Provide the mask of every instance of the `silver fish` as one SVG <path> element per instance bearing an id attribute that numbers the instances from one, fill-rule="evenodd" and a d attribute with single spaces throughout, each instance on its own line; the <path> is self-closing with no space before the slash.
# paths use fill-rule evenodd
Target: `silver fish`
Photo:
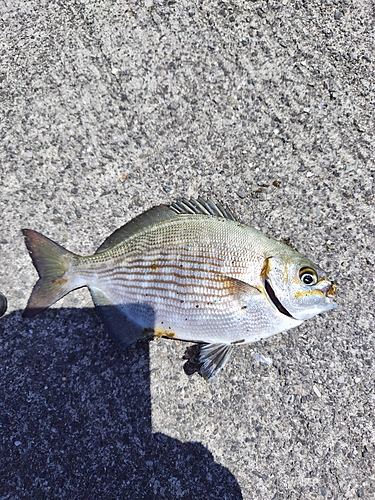
<path id="1" fill-rule="evenodd" d="M 33 289 L 23 316 L 31 317 L 47 308 L 72 290 L 85 286 L 89 288 L 96 307 L 107 331 L 123 348 L 141 339 L 155 335 L 206 344 L 200 349 L 201 374 L 208 379 L 214 377 L 225 364 L 236 344 L 254 342 L 297 326 L 317 314 L 337 307 L 335 300 L 337 285 L 330 281 L 322 269 L 292 248 L 236 220 L 232 213 L 219 204 L 200 199 L 184 200 L 152 208 L 129 222 L 109 236 L 92 256 L 79 256 L 72 253 L 35 231 L 24 229 L 25 241 L 40 278 Z"/>

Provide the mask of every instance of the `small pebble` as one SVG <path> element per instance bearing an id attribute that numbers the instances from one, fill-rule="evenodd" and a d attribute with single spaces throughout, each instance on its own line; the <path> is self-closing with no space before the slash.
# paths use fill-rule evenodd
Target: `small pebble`
<path id="1" fill-rule="evenodd" d="M 347 166 L 345 170 L 345 173 L 350 173 L 348 172 L 355 171 L 357 168 L 357 164 L 353 164 L 348 166 Z"/>
<path id="2" fill-rule="evenodd" d="M 334 18 L 337 20 L 341 19 L 341 18 L 343 15 L 344 14 L 340 11 L 336 11 L 334 15 Z"/>
<path id="3" fill-rule="evenodd" d="M 313 390 L 317 397 L 320 398 L 321 398 L 321 394 L 319 390 L 316 386 L 313 386 Z"/>
<path id="4" fill-rule="evenodd" d="M 252 356 L 256 361 L 260 361 L 259 362 L 270 366 L 271 364 L 272 366 L 273 361 L 271 358 L 263 356 L 263 355 L 255 353 L 253 353 Z"/>
<path id="5" fill-rule="evenodd" d="M 239 198 L 244 199 L 246 195 L 245 191 L 243 191 L 245 190 L 241 188 L 237 191 L 237 196 L 238 194 Z"/>
<path id="6" fill-rule="evenodd" d="M 123 173 L 120 177 L 119 179 L 122 184 L 127 178 L 128 176 L 128 173 Z"/>

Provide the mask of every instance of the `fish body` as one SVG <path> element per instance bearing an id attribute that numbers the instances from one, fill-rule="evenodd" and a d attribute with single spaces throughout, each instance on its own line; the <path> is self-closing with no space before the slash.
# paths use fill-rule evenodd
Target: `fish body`
<path id="1" fill-rule="evenodd" d="M 215 376 L 225 363 L 235 344 L 253 342 L 292 328 L 318 313 L 336 307 L 334 300 L 336 287 L 319 267 L 288 246 L 236 220 L 230 212 L 219 205 L 199 199 L 177 202 L 171 205 L 155 207 L 134 219 L 111 235 L 93 256 L 79 256 L 71 253 L 34 231 L 24 230 L 27 245 L 40 277 L 29 300 L 24 316 L 31 316 L 43 310 L 70 291 L 83 286 L 87 286 L 107 330 L 118 343 L 125 347 L 142 338 L 154 335 L 207 344 L 201 351 L 202 373 L 208 378 Z"/>

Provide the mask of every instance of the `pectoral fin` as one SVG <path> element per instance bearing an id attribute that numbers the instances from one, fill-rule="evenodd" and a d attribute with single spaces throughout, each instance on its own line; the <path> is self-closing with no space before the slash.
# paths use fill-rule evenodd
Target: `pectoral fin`
<path id="1" fill-rule="evenodd" d="M 262 292 L 255 287 L 241 280 L 228 276 L 222 275 L 223 284 L 223 288 L 227 289 L 230 293 L 240 301 L 248 299 L 252 297 L 262 297 Z"/>
<path id="2" fill-rule="evenodd" d="M 209 344 L 201 347 L 199 359 L 201 365 L 200 369 L 200 373 L 205 379 L 209 380 L 215 377 L 226 364 L 231 354 L 233 349 L 233 345 L 223 344 Z"/>

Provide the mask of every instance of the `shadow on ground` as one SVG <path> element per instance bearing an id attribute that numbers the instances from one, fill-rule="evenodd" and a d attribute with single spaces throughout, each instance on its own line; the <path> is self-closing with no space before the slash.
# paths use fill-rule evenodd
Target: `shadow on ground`
<path id="1" fill-rule="evenodd" d="M 0 485 L 1 499 L 28 498 L 154 499 L 243 499 L 236 479 L 226 468 L 214 462 L 212 455 L 203 445 L 195 442 L 184 443 L 161 433 L 152 433 L 150 387 L 149 344 L 146 340 L 122 352 L 108 339 L 93 309 L 57 309 L 51 310 L 32 320 L 21 319 L 20 312 L 11 313 L 0 320 L 0 364 L 1 390 L 0 412 L 1 472 Z"/>

